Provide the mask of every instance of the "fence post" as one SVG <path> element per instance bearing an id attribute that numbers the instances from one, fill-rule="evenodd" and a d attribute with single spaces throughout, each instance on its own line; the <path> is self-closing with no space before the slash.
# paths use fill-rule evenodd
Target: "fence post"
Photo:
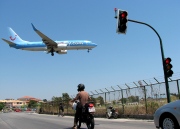
<path id="1" fill-rule="evenodd" d="M 147 115 L 147 100 L 146 93 L 146 89 L 144 85 L 145 97 L 145 101 L 146 113 Z M 145 82 L 148 87 L 148 83 L 146 83 L 146 81 L 142 80 L 144 81 L 144 84 Z"/>
<path id="2" fill-rule="evenodd" d="M 106 91 L 105 94 L 105 107 L 107 105 L 106 96 Z"/>
<path id="3" fill-rule="evenodd" d="M 176 79 L 177 83 L 178 95 L 178 96 L 180 100 L 180 96 L 179 85 L 179 81 L 177 80 Z"/>
<path id="4" fill-rule="evenodd" d="M 146 93 L 146 89 L 144 85 L 144 93 L 145 101 L 146 113 L 147 115 L 147 104 Z"/>
<path id="5" fill-rule="evenodd" d="M 123 93 L 123 89 L 121 89 L 122 97 L 122 101 L 123 113 L 124 115 L 124 102 Z"/>

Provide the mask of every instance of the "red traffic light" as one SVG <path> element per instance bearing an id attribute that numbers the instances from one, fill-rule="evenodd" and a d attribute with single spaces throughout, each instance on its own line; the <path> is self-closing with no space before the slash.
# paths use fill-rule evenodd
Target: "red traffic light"
<path id="1" fill-rule="evenodd" d="M 166 64 L 170 64 L 171 60 L 171 58 L 166 58 L 165 61 Z"/>
<path id="2" fill-rule="evenodd" d="M 126 34 L 127 27 L 127 23 L 128 19 L 127 20 L 128 14 L 128 12 L 127 11 L 118 9 L 117 15 L 118 16 L 114 18 L 117 18 L 117 27 L 116 32 L 120 34 Z"/>
<path id="3" fill-rule="evenodd" d="M 125 11 L 120 14 L 121 16 L 121 18 L 126 18 L 127 16 L 127 12 Z"/>
<path id="4" fill-rule="evenodd" d="M 174 72 L 170 69 L 173 67 L 171 63 L 169 62 L 171 62 L 171 58 L 167 57 L 169 58 L 167 58 L 164 60 L 165 70 L 164 68 L 166 75 L 166 77 L 171 77 L 173 73 Z"/>

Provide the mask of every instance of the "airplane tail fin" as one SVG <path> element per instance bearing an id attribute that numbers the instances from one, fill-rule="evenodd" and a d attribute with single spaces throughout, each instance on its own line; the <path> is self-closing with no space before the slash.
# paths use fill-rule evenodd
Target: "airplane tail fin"
<path id="1" fill-rule="evenodd" d="M 15 31 L 13 31 L 13 29 L 9 27 L 10 37 L 9 37 L 11 42 L 17 43 L 21 42 L 25 41 L 23 40 L 19 37 Z M 9 44 L 9 43 L 8 42 L 8 44 Z"/>

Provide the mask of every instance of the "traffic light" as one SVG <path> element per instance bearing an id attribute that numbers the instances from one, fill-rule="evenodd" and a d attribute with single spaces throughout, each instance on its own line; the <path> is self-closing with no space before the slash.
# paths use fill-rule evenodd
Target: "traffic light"
<path id="1" fill-rule="evenodd" d="M 128 15 L 127 11 L 119 10 L 118 8 L 117 17 L 117 31 L 116 32 L 118 33 L 125 34 L 127 29 L 127 20 L 128 22 L 127 17 Z"/>
<path id="2" fill-rule="evenodd" d="M 169 58 L 167 58 L 164 60 L 165 68 L 165 72 L 167 77 L 171 77 L 173 73 L 174 72 L 170 69 L 173 67 L 171 63 L 169 62 L 171 62 L 171 58 L 167 57 Z"/>

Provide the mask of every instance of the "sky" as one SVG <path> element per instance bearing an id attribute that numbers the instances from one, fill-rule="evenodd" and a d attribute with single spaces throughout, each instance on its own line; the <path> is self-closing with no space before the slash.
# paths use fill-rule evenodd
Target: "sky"
<path id="1" fill-rule="evenodd" d="M 67 54 L 60 55 L 56 54 L 52 57 L 51 55 L 41 51 L 39 52 L 24 51 L 11 48 L 2 40 L 0 42 L 0 99 L 13 98 L 14 100 L 27 95 L 37 98 L 50 100 L 53 96 L 57 97 L 62 96 L 62 92 L 71 95 L 77 94 L 77 84 L 84 83 L 86 91 L 90 91 L 118 85 L 125 85 L 123 84 L 145 79 L 147 80 L 156 77 L 164 77 L 163 70 L 159 39 L 152 29 L 144 25 L 131 22 L 127 22 L 127 31 L 125 35 L 116 33 L 116 25 L 117 21 L 114 17 L 115 15 L 114 8 L 125 10 L 128 12 L 128 19 L 135 20 L 147 23 L 157 30 L 162 40 L 165 57 L 171 57 L 174 73 L 171 79 L 180 78 L 180 36 L 179 32 L 180 28 L 180 18 L 178 14 L 180 13 L 180 0 L 174 0 L 173 1 L 165 0 L 161 1 L 153 0 L 146 1 L 142 0 L 96 0 L 86 1 L 80 0 L 76 1 L 68 0 L 53 0 L 49 1 L 39 0 L 25 0 L 27 1 L 18 0 L 14 1 L 10 0 L 0 0 L 0 37 L 7 39 L 9 38 L 7 27 L 11 27 L 22 39 L 30 41 L 41 41 L 41 39 L 32 29 L 31 22 L 38 29 L 53 40 L 89 40 L 99 45 L 88 53 L 87 50 L 69 50 Z"/>

